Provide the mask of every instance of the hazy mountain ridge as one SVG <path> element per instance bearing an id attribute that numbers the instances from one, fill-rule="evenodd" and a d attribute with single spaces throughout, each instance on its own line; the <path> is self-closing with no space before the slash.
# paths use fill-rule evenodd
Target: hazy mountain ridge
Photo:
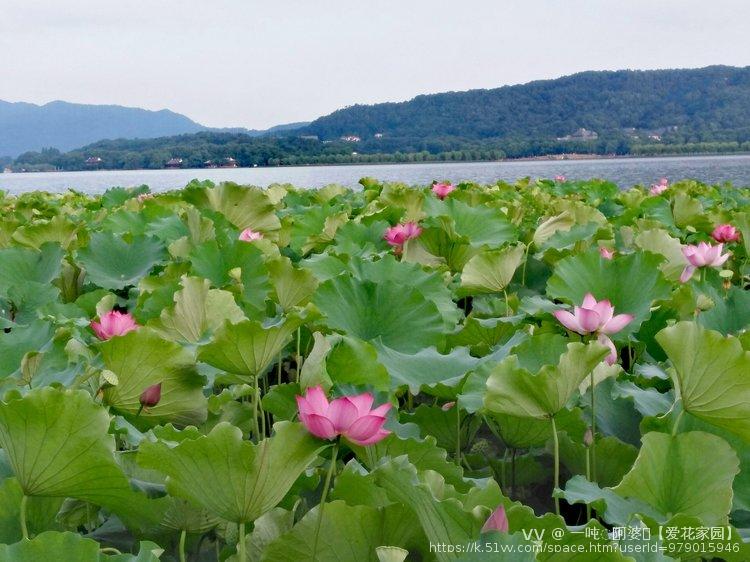
<path id="1" fill-rule="evenodd" d="M 41 105 L 22 102 L 8 102 L 0 100 L 0 156 L 15 157 L 27 151 L 39 151 L 44 148 L 54 148 L 65 152 L 106 139 L 145 139 L 209 131 L 235 132 L 255 136 L 302 127 L 308 123 L 296 123 L 281 125 L 265 130 L 257 130 L 242 128 L 228 128 L 222 129 L 206 127 L 181 114 L 165 109 L 157 111 L 114 105 L 96 105 L 71 103 L 63 101 L 55 101 Z"/>

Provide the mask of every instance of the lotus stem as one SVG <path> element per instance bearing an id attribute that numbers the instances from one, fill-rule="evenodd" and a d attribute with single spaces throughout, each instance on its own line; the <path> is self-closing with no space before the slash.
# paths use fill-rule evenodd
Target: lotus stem
<path id="1" fill-rule="evenodd" d="M 522 273 L 521 285 L 525 287 L 526 269 L 527 264 L 530 245 L 532 244 L 527 244 L 524 253 L 524 260 L 523 264 Z"/>
<path id="2" fill-rule="evenodd" d="M 456 445 L 455 460 L 456 464 L 460 466 L 461 452 L 461 441 L 460 434 L 461 424 L 460 409 L 456 403 L 455 407 L 456 411 Z"/>
<path id="3" fill-rule="evenodd" d="M 179 547 L 179 556 L 180 562 L 186 562 L 185 544 L 186 538 L 186 530 L 182 529 L 180 534 Z"/>
<path id="4" fill-rule="evenodd" d="M 596 443 L 596 419 L 595 400 L 594 373 L 593 369 L 590 373 L 591 408 L 592 424 L 592 442 L 590 446 L 591 456 L 591 477 L 589 481 L 596 482 L 596 455 L 595 451 Z"/>
<path id="5" fill-rule="evenodd" d="M 239 562 L 246 562 L 246 556 L 245 533 L 245 522 L 239 523 L 238 544 L 238 556 Z"/>
<path id="6" fill-rule="evenodd" d="M 257 443 L 260 439 L 260 427 L 258 421 L 258 401 L 259 395 L 258 378 L 257 374 L 254 378 L 253 406 L 253 428 L 254 438 Z"/>
<path id="7" fill-rule="evenodd" d="M 554 454 L 554 483 L 553 496 L 556 514 L 560 517 L 560 510 L 559 499 L 554 492 L 559 488 L 559 444 L 555 420 L 554 416 L 550 416 L 553 436 Z"/>
<path id="8" fill-rule="evenodd" d="M 299 380 L 301 373 L 302 364 L 303 362 L 301 352 L 301 327 L 298 327 L 296 337 L 296 346 L 297 368 L 297 380 Z"/>
<path id="9" fill-rule="evenodd" d="M 505 303 L 506 308 L 505 313 L 505 317 L 509 317 L 511 315 L 510 312 L 507 292 L 505 288 L 503 288 L 504 303 Z"/>
<path id="10" fill-rule="evenodd" d="M 590 459 L 591 449 L 592 448 L 588 447 L 586 453 L 586 477 L 588 481 L 591 481 Z M 587 502 L 586 507 L 586 514 L 587 522 L 591 520 L 591 506 Z"/>
<path id="11" fill-rule="evenodd" d="M 506 476 L 506 464 L 507 466 L 509 448 L 506 447 L 503 453 L 503 461 L 501 465 L 501 474 L 500 472 L 501 480 L 501 484 L 502 490 L 506 490 L 507 486 L 506 485 L 507 481 Z"/>
<path id="12" fill-rule="evenodd" d="M 331 481 L 336 466 L 339 444 L 337 440 L 334 445 L 329 469 L 326 476 L 320 503 L 314 538 L 312 557 L 313 562 L 316 562 L 318 541 L 323 517 L 324 506 L 326 501 Z"/>
<path id="13" fill-rule="evenodd" d="M 282 384 L 282 352 L 280 351 L 278 355 L 277 372 L 277 384 L 280 385 Z"/>
<path id="14" fill-rule="evenodd" d="M 29 535 L 27 525 L 26 515 L 27 509 L 28 496 L 24 494 L 21 499 L 20 508 L 20 515 L 19 513 L 20 520 L 20 524 L 23 538 L 27 540 L 29 539 Z"/>
<path id="15" fill-rule="evenodd" d="M 511 474 L 510 493 L 510 497 L 515 496 L 516 474 L 516 457 L 517 449 L 512 447 L 511 452 Z"/>
<path id="16" fill-rule="evenodd" d="M 261 399 L 260 392 L 259 390 L 258 393 L 257 400 L 258 404 L 261 423 L 261 437 L 264 438 L 266 437 L 266 418 Z"/>

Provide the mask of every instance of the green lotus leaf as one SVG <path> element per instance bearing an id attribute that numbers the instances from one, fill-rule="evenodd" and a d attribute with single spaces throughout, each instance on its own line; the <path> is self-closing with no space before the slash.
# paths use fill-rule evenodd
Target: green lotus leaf
<path id="1" fill-rule="evenodd" d="M 304 208 L 304 212 L 295 213 L 292 220 L 290 236 L 290 247 L 296 252 L 300 254 L 306 253 L 304 249 L 310 249 L 318 244 L 325 245 L 324 241 L 318 241 L 328 225 L 328 234 L 325 238 L 330 239 L 332 234 L 334 235 L 340 223 L 336 221 L 332 222 L 329 218 L 346 210 L 348 216 L 348 211 L 344 206 L 332 203 Z"/>
<path id="2" fill-rule="evenodd" d="M 651 530 L 652 537 L 659 536 L 659 529 L 671 528 L 671 533 L 662 533 L 662 546 L 666 551 L 675 553 L 675 555 L 683 554 L 683 559 L 687 552 L 700 552 L 702 557 L 706 558 L 719 559 L 726 562 L 745 562 L 750 559 L 750 546 L 743 537 L 744 533 L 731 525 L 722 528 L 718 538 L 712 536 L 710 530 L 708 535 L 697 533 L 696 529 L 707 526 L 697 517 L 679 514 L 665 521 L 659 521 L 647 516 L 643 517 L 644 524 Z"/>
<path id="3" fill-rule="evenodd" d="M 442 342 L 442 318 L 436 305 L 428 300 L 417 289 L 390 281 L 376 283 L 343 276 L 321 283 L 312 301 L 327 318 L 327 324 L 331 328 L 366 341 L 372 341 L 379 338 L 386 347 L 407 353 L 413 352 Z"/>
<path id="4" fill-rule="evenodd" d="M 101 544 L 96 541 L 71 532 L 62 532 L 48 531 L 38 535 L 31 540 L 23 540 L 14 544 L 0 544 L 0 559 L 4 562 L 38 562 L 42 560 L 68 560 L 78 562 L 103 562 L 109 560 L 116 562 L 158 562 L 159 558 L 164 550 L 154 543 L 145 541 L 140 543 L 140 551 L 137 556 L 124 554 L 111 556 L 100 553 Z"/>
<path id="5" fill-rule="evenodd" d="M 177 343 L 165 340 L 147 328 L 142 328 L 122 336 L 109 339 L 100 345 L 104 367 L 117 375 L 118 384 L 104 387 L 103 401 L 119 413 L 131 416 L 138 414 L 138 420 L 154 425 L 170 422 L 182 425 L 199 424 L 205 421 L 207 413 L 206 399 L 203 394 L 204 379 L 196 371 L 192 354 Z M 161 399 L 157 405 L 141 409 L 140 396 L 146 388 L 161 383 Z"/>
<path id="6" fill-rule="evenodd" d="M 432 301 L 437 307 L 443 317 L 447 331 L 451 331 L 463 315 L 454 302 L 452 293 L 439 273 L 426 271 L 417 264 L 399 262 L 393 255 L 386 255 L 381 259 L 374 261 L 355 259 L 350 261 L 349 268 L 353 276 L 363 281 L 370 281 L 376 283 L 382 283 L 388 281 L 409 286 L 417 290 L 428 300 Z"/>
<path id="7" fill-rule="evenodd" d="M 163 243 L 154 238 L 135 236 L 130 244 L 122 237 L 110 232 L 93 233 L 87 247 L 78 251 L 78 260 L 86 272 L 87 279 L 99 286 L 108 289 L 118 289 L 137 284 L 153 267 L 164 259 L 165 255 Z"/>
<path id="8" fill-rule="evenodd" d="M 21 366 L 22 359 L 27 353 L 42 351 L 50 347 L 54 334 L 53 327 L 48 323 L 41 320 L 36 320 L 28 325 L 14 328 L 8 333 L 4 333 L 0 341 L 0 378 L 4 378 L 16 372 Z"/>
<path id="9" fill-rule="evenodd" d="M 559 232 L 568 232 L 576 223 L 576 219 L 574 214 L 569 211 L 565 211 L 557 215 L 550 217 L 541 223 L 535 230 L 533 238 L 533 243 L 535 247 L 540 248 L 554 235 Z"/>
<path id="10" fill-rule="evenodd" d="M 622 478 L 631 468 L 637 457 L 638 449 L 634 446 L 623 442 L 612 436 L 597 437 L 595 444 L 596 451 L 596 468 L 595 481 L 602 486 L 613 486 L 620 482 Z M 586 474 L 586 460 L 588 453 L 587 449 L 581 440 L 574 441 L 566 434 L 561 434 L 560 439 L 560 457 L 561 461 L 571 474 Z"/>
<path id="11" fill-rule="evenodd" d="M 435 437 L 438 446 L 445 449 L 456 450 L 457 426 L 460 427 L 459 435 L 462 446 L 472 442 L 482 418 L 471 416 L 466 412 L 455 407 L 445 410 L 439 406 L 430 406 L 423 404 L 417 407 L 412 414 L 402 414 L 401 420 L 405 422 L 411 422 L 419 426 L 421 435 Z"/>
<path id="12" fill-rule="evenodd" d="M 232 293 L 217 289 L 210 289 L 210 282 L 205 279 L 184 276 L 181 281 L 182 289 L 176 292 L 173 297 L 174 305 L 171 309 L 163 310 L 159 318 L 148 325 L 162 336 L 170 340 L 195 344 L 203 340 L 206 335 L 214 332 L 220 328 L 224 322 L 236 323 L 246 318 L 235 301 Z"/>
<path id="13" fill-rule="evenodd" d="M 0 543 L 13 543 L 22 539 L 22 531 L 20 521 L 20 510 L 23 492 L 16 478 L 10 477 L 0 481 Z M 60 530 L 60 525 L 56 521 L 56 517 L 63 502 L 63 498 L 57 497 L 27 497 L 26 516 L 27 529 L 32 536 L 47 530 Z"/>
<path id="14" fill-rule="evenodd" d="M 750 352 L 744 350 L 739 340 L 732 336 L 724 337 L 719 333 L 702 327 L 692 322 L 681 322 L 662 331 L 655 337 L 667 354 L 672 363 L 670 373 L 684 410 L 701 419 L 738 435 L 746 441 L 750 440 Z"/>
<path id="15" fill-rule="evenodd" d="M 648 197 L 640 202 L 640 207 L 639 211 L 645 219 L 649 219 L 652 225 L 662 227 L 664 226 L 676 228 L 672 211 L 669 200 L 664 197 Z"/>
<path id="16" fill-rule="evenodd" d="M 572 505 L 578 503 L 590 505 L 604 521 L 612 525 L 623 526 L 632 525 L 634 514 L 644 514 L 662 521 L 664 516 L 648 504 L 636 498 L 625 498 L 617 494 L 610 488 L 600 488 L 598 484 L 588 481 L 583 475 L 575 475 L 566 483 L 565 490 L 558 492 L 557 496 L 564 499 Z"/>
<path id="17" fill-rule="evenodd" d="M 639 447 L 641 437 L 640 424 L 643 417 L 637 408 L 633 400 L 628 396 L 622 396 L 619 391 L 619 386 L 613 378 L 607 378 L 595 386 L 595 404 L 607 404 L 602 408 L 596 408 L 596 423 L 598 431 L 606 435 L 612 435 L 625 442 Z M 590 394 L 582 399 L 583 405 L 590 405 Z"/>
<path id="18" fill-rule="evenodd" d="M 163 442 L 143 442 L 138 453 L 138 463 L 144 467 L 154 469 L 167 475 L 167 490 L 174 496 L 183 498 L 215 515 L 232 522 L 245 523 L 253 521 L 276 506 L 283 498 L 300 475 L 327 444 L 312 437 L 300 424 L 281 422 L 274 426 L 275 434 L 257 444 L 242 440 L 242 431 L 228 423 L 219 423 L 208 435 L 195 439 L 186 440 L 173 447 Z"/>
<path id="19" fill-rule="evenodd" d="M 567 351 L 559 356 L 558 364 L 530 365 L 539 368 L 538 372 L 532 374 L 524 365 L 517 355 L 511 355 L 493 368 L 487 381 L 487 391 L 484 402 L 485 407 L 492 412 L 540 419 L 554 415 L 563 409 L 584 378 L 605 358 L 608 352 L 605 347 L 595 342 L 585 345 L 577 342 L 567 344 Z"/>
<path id="20" fill-rule="evenodd" d="M 316 331 L 314 335 L 314 345 L 303 365 L 300 380 L 303 387 L 308 387 L 320 384 L 327 388 L 337 385 L 369 386 L 376 390 L 389 390 L 391 385 L 390 377 L 387 370 L 378 360 L 378 354 L 376 349 L 373 345 L 352 337 L 337 335 L 324 336 Z"/>
<path id="21" fill-rule="evenodd" d="M 281 257 L 275 260 L 267 262 L 266 266 L 269 272 L 273 288 L 272 295 L 275 301 L 279 303 L 283 310 L 287 311 L 296 306 L 302 306 L 308 302 L 318 285 L 316 278 L 310 271 L 305 269 L 295 268 L 289 259 L 285 257 Z"/>
<path id="22" fill-rule="evenodd" d="M 385 543 L 398 546 L 409 546 L 415 532 L 413 525 L 404 524 L 409 518 L 409 513 L 402 507 L 395 505 L 379 509 L 363 505 L 351 506 L 342 501 L 336 501 L 325 504 L 316 556 L 312 556 L 320 504 L 309 511 L 293 529 L 281 535 L 267 547 L 260 561 L 277 562 L 311 562 L 317 561 L 344 562 L 356 561 L 367 562 L 379 562 L 376 549 Z"/>
<path id="23" fill-rule="evenodd" d="M 252 533 L 247 537 L 246 542 L 247 550 L 250 560 L 254 562 L 262 559 L 263 554 L 269 545 L 277 539 L 283 534 L 291 530 L 294 524 L 294 515 L 293 511 L 288 511 L 282 508 L 274 508 L 257 519 L 254 523 Z"/>
<path id="24" fill-rule="evenodd" d="M 242 294 L 244 301 L 259 310 L 264 310 L 266 297 L 271 289 L 271 285 L 269 281 L 269 273 L 266 262 L 267 256 L 257 243 L 251 243 L 236 241 L 227 244 L 221 245 L 215 240 L 211 240 L 196 247 L 190 254 L 190 259 L 192 270 L 197 276 L 209 279 L 214 286 L 219 287 L 232 286 L 236 284 L 237 273 L 242 286 Z"/>
<path id="25" fill-rule="evenodd" d="M 204 509 L 195 506 L 186 500 L 170 497 L 171 502 L 169 506 L 166 510 L 161 525 L 168 529 L 178 531 L 185 531 L 191 533 L 205 533 L 216 527 L 220 523 L 220 519 Z"/>
<path id="26" fill-rule="evenodd" d="M 750 213 L 744 212 L 739 213 L 735 212 L 732 221 L 742 233 L 741 240 L 746 255 L 750 255 Z"/>
<path id="27" fill-rule="evenodd" d="M 521 449 L 544 446 L 552 437 L 551 424 L 546 420 L 495 413 L 491 413 L 491 418 L 496 422 L 498 431 L 504 443 L 510 448 Z M 566 432 L 570 437 L 581 441 L 587 426 L 583 420 L 581 410 L 577 409 L 570 410 L 564 409 L 557 413 L 555 417 L 558 433 Z"/>
<path id="28" fill-rule="evenodd" d="M 564 299 L 576 305 L 580 305 L 586 293 L 592 293 L 597 300 L 608 299 L 615 308 L 615 314 L 628 313 L 636 317 L 618 336 L 637 331 L 641 323 L 649 317 L 651 305 L 654 301 L 667 298 L 670 294 L 670 286 L 659 269 L 663 257 L 648 253 L 638 253 L 615 257 L 611 260 L 603 259 L 595 249 L 583 254 L 579 254 L 560 260 L 547 284 L 547 294 L 553 298 Z"/>
<path id="29" fill-rule="evenodd" d="M 437 385 L 456 386 L 468 372 L 476 368 L 485 361 L 471 356 L 467 348 L 455 348 L 446 354 L 439 353 L 435 347 L 430 347 L 411 353 L 405 353 L 389 347 L 376 340 L 375 344 L 378 362 L 384 366 L 390 375 L 391 388 L 395 389 L 407 385 L 413 394 L 417 394 L 422 387 L 433 387 Z"/>
<path id="30" fill-rule="evenodd" d="M 12 236 L 13 240 L 24 246 L 37 249 L 41 248 L 42 245 L 49 242 L 59 244 L 62 248 L 67 250 L 76 238 L 77 226 L 67 218 L 61 215 L 56 215 L 50 219 L 25 225 L 16 229 Z"/>
<path id="31" fill-rule="evenodd" d="M 614 491 L 625 498 L 635 498 L 648 504 L 668 517 L 677 514 L 697 517 L 707 526 L 726 525 L 732 502 L 732 483 L 739 470 L 739 462 L 736 454 L 730 446 L 719 437 L 701 431 L 693 431 L 674 435 L 652 432 L 643 436 L 641 449 L 634 465 Z"/>
<path id="32" fill-rule="evenodd" d="M 387 251 L 389 247 L 382 236 L 388 227 L 388 223 L 381 221 L 374 221 L 368 224 L 348 221 L 336 231 L 334 245 L 331 251 L 338 255 L 359 256 L 368 256 L 382 252 Z M 309 244 L 303 247 L 303 251 L 310 248 Z M 326 221 L 326 227 L 332 218 L 330 217 Z M 347 214 L 343 213 L 345 219 Z"/>
<path id="33" fill-rule="evenodd" d="M 379 465 L 373 472 L 377 484 L 384 489 L 390 498 L 411 508 L 418 518 L 424 533 L 430 543 L 466 544 L 478 538 L 480 529 L 489 514 L 500 501 L 502 496 L 497 485 L 493 480 L 489 480 L 485 488 L 474 487 L 465 495 L 458 493 L 445 483 L 441 477 L 434 473 L 421 473 L 403 456 Z M 440 561 L 454 560 L 453 554 L 437 552 L 436 559 Z M 483 505 L 483 510 L 473 509 Z"/>
<path id="34" fill-rule="evenodd" d="M 107 507 L 118 514 L 129 525 L 143 528 L 159 522 L 163 508 L 162 502 L 151 501 L 131 490 L 129 482 L 114 459 L 114 441 L 108 431 L 110 420 L 106 410 L 93 402 L 85 391 L 65 391 L 45 387 L 29 392 L 24 398 L 12 398 L 5 402 L 0 402 L 0 446 L 6 453 L 10 464 L 24 495 L 32 497 L 76 498 Z"/>
<path id="35" fill-rule="evenodd" d="M 666 230 L 660 229 L 651 229 L 640 232 L 635 238 L 635 242 L 638 247 L 646 251 L 663 256 L 667 260 L 659 266 L 668 280 L 675 282 L 678 280 L 684 268 L 688 263 L 682 252 L 682 245 L 679 239 L 672 237 Z"/>
<path id="36" fill-rule="evenodd" d="M 405 438 L 392 434 L 376 444 L 366 447 L 362 447 L 354 445 L 351 447 L 361 462 L 371 470 L 377 467 L 380 459 L 387 458 L 396 458 L 404 456 L 420 471 L 432 471 L 441 475 L 444 480 L 460 491 L 467 491 L 469 487 L 463 477 L 463 470 L 448 458 L 446 450 L 438 447 L 435 437 L 429 435 L 423 439 L 413 438 Z"/>
<path id="37" fill-rule="evenodd" d="M 268 367 L 278 359 L 278 354 L 291 340 L 292 335 L 303 322 L 298 317 L 289 317 L 282 323 L 266 327 L 257 321 L 247 320 L 234 324 L 227 322 L 215 333 L 213 341 L 200 347 L 198 353 L 199 360 L 217 368 L 241 377 L 244 382 L 250 383 L 254 377 L 263 375 Z"/>
<path id="38" fill-rule="evenodd" d="M 577 249 L 588 246 L 588 241 L 600 238 L 607 238 L 611 237 L 611 231 L 594 222 L 589 222 L 585 224 L 577 224 L 566 231 L 558 231 L 554 234 L 543 244 L 539 248 L 544 255 L 545 259 L 552 261 L 551 256 L 561 256 L 568 253 L 567 251 L 573 249 Z"/>
<path id="39" fill-rule="evenodd" d="M 200 185 L 188 186 L 183 193 L 184 199 L 200 209 L 208 209 L 221 213 L 235 226 L 241 230 L 248 228 L 265 233 L 269 233 L 280 229 L 280 222 L 275 213 L 275 207 L 265 192 L 259 188 L 243 186 L 230 182 L 226 182 L 214 187 Z"/>
<path id="40" fill-rule="evenodd" d="M 449 198 L 443 201 L 433 198 L 426 198 L 425 203 L 425 211 L 429 217 L 448 219 L 441 222 L 442 227 L 452 236 L 464 237 L 474 247 L 480 247 L 486 245 L 492 248 L 497 248 L 509 242 L 517 240 L 518 233 L 516 229 L 502 210 L 485 206 L 471 206 L 454 198 Z"/>
<path id="41" fill-rule="evenodd" d="M 469 243 L 467 239 L 456 234 L 449 225 L 438 223 L 437 227 L 426 224 L 420 237 L 408 242 L 405 246 L 405 260 L 434 267 L 438 266 L 443 263 L 453 272 L 460 272 L 468 261 L 478 250 Z M 442 223 L 447 223 L 449 219 L 445 219 Z"/>
<path id="42" fill-rule="evenodd" d="M 64 254 L 59 244 L 44 243 L 39 251 L 30 249 L 14 247 L 0 249 L 0 295 L 7 295 L 9 289 L 14 286 L 19 286 L 29 282 L 34 282 L 42 284 L 48 284 L 59 275 L 61 268 L 61 260 Z"/>
<path id="43" fill-rule="evenodd" d="M 474 356 L 486 356 L 496 345 L 507 342 L 516 334 L 522 332 L 523 326 L 518 326 L 518 318 L 489 318 L 485 319 L 469 316 L 464 322 L 461 328 L 457 333 L 449 335 L 448 342 L 453 347 L 468 346 Z"/>
<path id="44" fill-rule="evenodd" d="M 525 247 L 522 243 L 515 246 L 501 250 L 484 251 L 473 256 L 465 265 L 461 277 L 461 294 L 500 293 L 505 289 L 512 279 L 524 256 Z"/>
<path id="45" fill-rule="evenodd" d="M 697 198 L 694 198 L 685 193 L 678 192 L 674 195 L 673 200 L 672 212 L 676 226 L 683 228 L 690 226 L 699 230 L 710 230 L 712 227 L 711 222 L 705 217 L 703 205 Z"/>
<path id="46" fill-rule="evenodd" d="M 724 335 L 737 334 L 750 327 L 750 291 L 744 290 L 733 285 L 728 291 L 720 291 L 711 287 L 705 292 L 715 305 L 710 310 L 699 313 L 697 319 L 699 324 L 709 329 L 718 331 Z"/>

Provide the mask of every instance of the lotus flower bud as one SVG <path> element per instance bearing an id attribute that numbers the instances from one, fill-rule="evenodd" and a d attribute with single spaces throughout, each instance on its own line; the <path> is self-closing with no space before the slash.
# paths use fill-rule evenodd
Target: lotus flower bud
<path id="1" fill-rule="evenodd" d="M 588 427 L 584 435 L 583 440 L 585 447 L 589 447 L 593 444 L 594 440 L 593 432 L 591 427 Z"/>
<path id="2" fill-rule="evenodd" d="M 509 532 L 509 524 L 506 512 L 503 505 L 499 505 L 493 512 L 487 520 L 481 530 L 482 533 L 493 531 L 505 532 Z"/>
<path id="3" fill-rule="evenodd" d="M 161 397 L 161 389 L 162 383 L 158 383 L 147 388 L 142 392 L 139 398 L 140 403 L 142 407 L 152 407 L 156 406 L 159 402 Z"/>

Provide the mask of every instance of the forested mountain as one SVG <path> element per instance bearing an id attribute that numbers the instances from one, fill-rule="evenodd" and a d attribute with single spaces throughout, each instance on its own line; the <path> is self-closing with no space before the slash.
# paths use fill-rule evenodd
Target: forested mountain
<path id="1" fill-rule="evenodd" d="M 750 151 L 750 68 L 715 66 L 701 69 L 644 71 L 585 72 L 561 78 L 487 90 L 476 90 L 419 96 L 408 102 L 350 106 L 307 124 L 284 125 L 263 132 L 240 129 L 213 130 L 146 140 L 119 139 L 97 142 L 65 154 L 55 150 L 25 153 L 17 158 L 14 167 L 23 169 L 160 168 L 172 159 L 181 159 L 181 166 L 214 165 L 232 157 L 239 166 L 329 163 L 448 160 L 479 160 L 572 153 L 613 154 L 649 154 Z M 201 127 L 186 118 L 167 113 L 180 119 L 174 126 Z M 98 137 L 154 136 L 146 134 L 104 134 L 87 132 Z M 2 135 L 0 142 L 14 142 Z"/>
<path id="2" fill-rule="evenodd" d="M 750 141 L 750 67 L 713 66 L 699 69 L 640 71 L 591 71 L 555 79 L 498 88 L 417 96 L 408 102 L 350 106 L 316 120 L 303 130 L 304 134 L 317 135 L 321 140 L 352 136 L 359 137 L 361 149 L 389 151 L 393 148 L 408 151 L 428 150 L 432 152 L 450 149 L 455 139 L 500 143 L 513 152 L 513 143 L 546 142 L 575 135 L 580 128 L 596 133 L 599 139 L 610 140 L 612 151 L 616 151 L 619 143 L 631 140 L 650 140 L 666 142 Z"/>

